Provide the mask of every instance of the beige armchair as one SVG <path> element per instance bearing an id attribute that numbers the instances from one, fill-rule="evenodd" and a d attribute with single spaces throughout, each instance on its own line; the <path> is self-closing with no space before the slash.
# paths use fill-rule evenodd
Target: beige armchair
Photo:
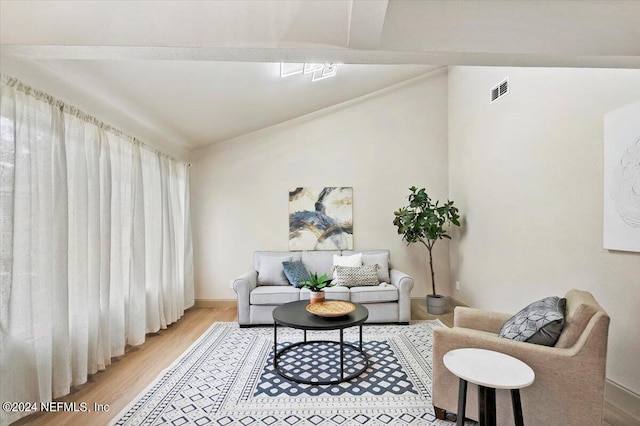
<path id="1" fill-rule="evenodd" d="M 454 310 L 454 328 L 441 327 L 434 330 L 432 402 L 439 418 L 443 418 L 445 410 L 456 414 L 457 410 L 459 379 L 444 367 L 443 356 L 450 350 L 467 347 L 489 349 L 513 356 L 528 364 L 535 372 L 535 382 L 530 386 L 521 390 L 521 396 L 524 421 L 526 425 L 602 425 L 608 329 L 610 318 L 598 304 L 590 293 L 571 289 L 566 295 L 566 324 L 555 347 L 549 347 L 499 338 L 498 334 L 503 324 L 511 315 L 460 307 Z M 509 390 L 497 389 L 496 394 L 497 424 L 514 424 Z M 466 418 L 478 420 L 477 386 L 469 383 L 466 410 Z"/>

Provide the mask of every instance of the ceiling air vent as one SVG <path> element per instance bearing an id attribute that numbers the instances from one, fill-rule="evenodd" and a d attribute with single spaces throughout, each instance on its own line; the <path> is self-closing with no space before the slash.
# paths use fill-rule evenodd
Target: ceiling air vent
<path id="1" fill-rule="evenodd" d="M 491 103 L 495 102 L 496 101 L 500 98 L 508 94 L 509 92 L 509 81 L 508 77 L 501 82 L 497 85 L 491 89 Z"/>

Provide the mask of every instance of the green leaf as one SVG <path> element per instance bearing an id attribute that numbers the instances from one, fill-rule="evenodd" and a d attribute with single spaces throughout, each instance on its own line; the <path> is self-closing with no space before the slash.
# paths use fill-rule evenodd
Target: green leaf
<path id="1" fill-rule="evenodd" d="M 318 277 L 317 273 L 310 273 L 310 279 L 299 282 L 301 286 L 307 288 L 312 291 L 319 291 L 327 287 L 331 287 L 331 282 L 332 280 L 328 278 L 327 274 L 323 274 L 322 276 Z"/>
<path id="2" fill-rule="evenodd" d="M 452 239 L 447 233 L 448 226 L 460 226 L 459 211 L 454 205 L 454 201 L 448 200 L 442 204 L 439 200 L 432 201 L 425 188 L 411 186 L 409 190 L 408 205 L 400 208 L 394 212 L 393 225 L 397 227 L 397 232 L 408 245 L 412 243 L 421 242 L 431 251 L 435 243 L 440 239 Z M 435 283 L 433 287 L 435 293 Z"/>

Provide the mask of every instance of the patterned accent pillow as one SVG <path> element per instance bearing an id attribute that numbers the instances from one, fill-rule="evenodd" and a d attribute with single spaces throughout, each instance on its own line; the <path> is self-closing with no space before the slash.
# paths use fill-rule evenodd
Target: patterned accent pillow
<path id="1" fill-rule="evenodd" d="M 285 275 L 293 287 L 297 288 L 301 288 L 300 282 L 305 281 L 310 279 L 310 276 L 307 270 L 301 261 L 286 261 L 282 263 Z"/>
<path id="2" fill-rule="evenodd" d="M 377 275 L 378 264 L 374 265 L 368 265 L 355 267 L 341 266 L 335 266 L 335 274 L 336 278 L 333 280 L 333 284 L 337 286 L 353 287 L 364 286 L 377 286 L 379 283 Z"/>
<path id="3" fill-rule="evenodd" d="M 336 266 L 356 267 L 362 265 L 362 253 L 356 253 L 356 254 L 344 256 L 337 255 L 333 255 L 333 265 L 332 269 L 333 273 L 333 277 L 334 281 L 337 278 L 336 273 Z"/>
<path id="4" fill-rule="evenodd" d="M 500 331 L 499 337 L 520 341 L 548 346 L 554 346 L 558 339 L 564 326 L 565 320 L 564 315 L 566 303 L 566 299 L 554 296 L 542 299 L 527 306 L 505 322 Z"/>

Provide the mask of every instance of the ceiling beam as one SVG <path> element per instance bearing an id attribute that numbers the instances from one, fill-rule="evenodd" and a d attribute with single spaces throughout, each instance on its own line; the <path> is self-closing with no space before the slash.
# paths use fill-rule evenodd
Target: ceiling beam
<path id="1" fill-rule="evenodd" d="M 388 0 L 352 0 L 349 28 L 348 41 L 348 47 L 352 49 L 378 49 L 385 19 L 388 4 Z"/>
<path id="2" fill-rule="evenodd" d="M 613 68 L 640 68 L 640 56 L 577 55 L 452 52 L 429 52 L 419 51 L 405 52 L 334 48 L 314 49 L 252 48 L 193 48 L 159 47 L 87 46 L 23 45 L 0 45 L 0 56 L 19 56 L 39 60 L 167 60 L 194 61 L 263 62 L 332 62 L 348 64 L 411 64 L 444 65 L 497 66 L 540 67 Z"/>

